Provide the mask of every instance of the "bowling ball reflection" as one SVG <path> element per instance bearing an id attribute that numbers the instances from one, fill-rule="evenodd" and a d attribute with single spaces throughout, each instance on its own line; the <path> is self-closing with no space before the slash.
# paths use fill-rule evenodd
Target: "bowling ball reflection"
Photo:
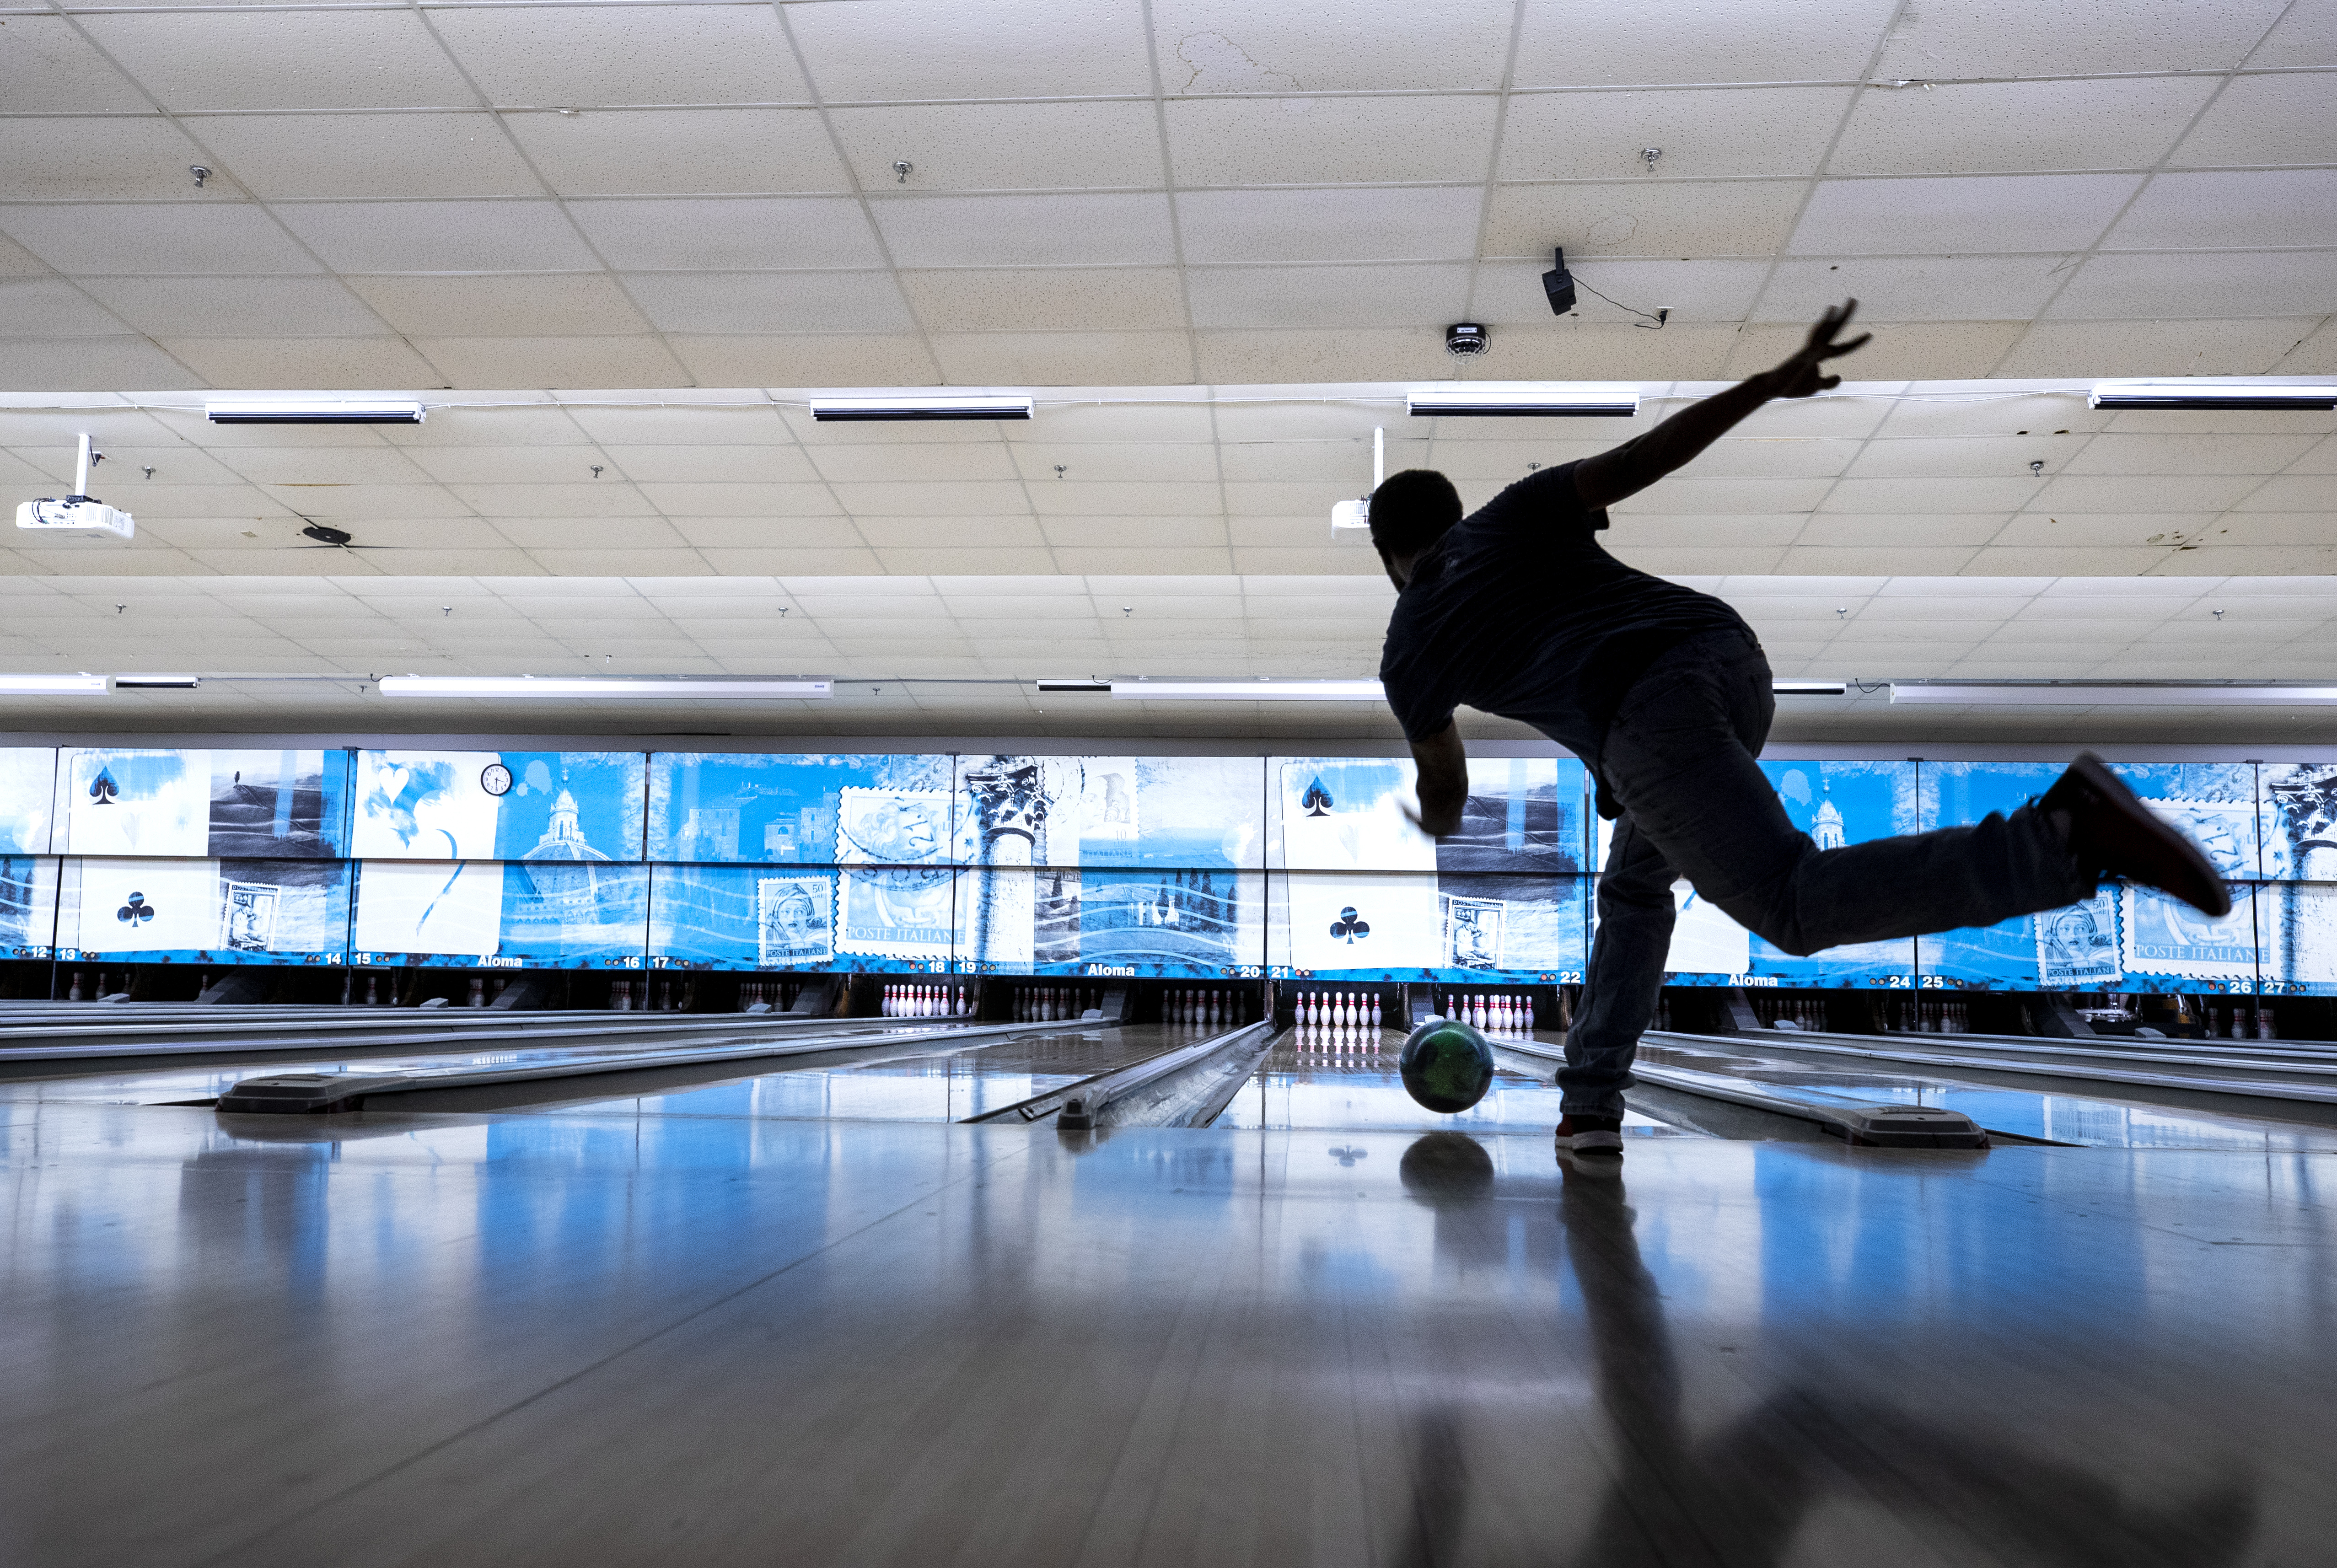
<path id="1" fill-rule="evenodd" d="M 1408 1147 L 1399 1161 L 1400 1182 L 1410 1197 L 1431 1205 L 1480 1200 L 1491 1192 L 1496 1174 L 1488 1152 L 1474 1140 L 1458 1132 L 1435 1132 L 1423 1134 Z"/>
<path id="2" fill-rule="evenodd" d="M 1491 1084 L 1495 1066 L 1490 1044 L 1477 1030 L 1454 1019 L 1432 1019 L 1411 1033 L 1401 1052 L 1400 1073 L 1406 1091 L 1418 1104 L 1438 1113 L 1450 1114 L 1467 1110 L 1480 1101 Z"/>

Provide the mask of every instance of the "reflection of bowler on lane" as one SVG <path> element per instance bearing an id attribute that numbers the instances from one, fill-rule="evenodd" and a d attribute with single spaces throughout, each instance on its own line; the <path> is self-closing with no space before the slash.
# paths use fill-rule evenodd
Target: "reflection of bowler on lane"
<path id="1" fill-rule="evenodd" d="M 1620 1154 L 1619 1119 L 1638 1037 L 1653 1014 L 1676 915 L 1670 887 L 1680 877 L 1732 918 L 1789 954 L 1990 924 L 2088 897 L 2105 875 L 2125 877 L 2222 916 L 2230 900 L 2212 866 L 2185 835 L 2159 821 L 2093 757 L 2083 754 L 2039 800 L 1979 824 L 1823 850 L 1792 824 L 1756 760 L 1775 713 L 1772 676 L 1756 637 L 1727 603 L 1622 564 L 1596 543 L 1609 507 L 1678 468 L 1772 397 L 1804 397 L 1839 384 L 1822 366 L 1867 340 L 1838 341 L 1855 300 L 1826 312 L 1800 350 L 1776 368 L 1693 405 L 1610 452 L 1530 475 L 1464 520 L 1456 489 L 1441 473 L 1413 469 L 1390 476 L 1370 500 L 1371 534 L 1400 595 L 1387 633 L 1381 678 L 1419 764 L 1420 826 L 1440 838 L 1460 828 L 1467 790 L 1466 757 L 1452 714 L 1462 704 L 1530 724 L 1582 758 L 1593 773 L 1599 813 L 1618 820 L 1599 894 L 1599 917 L 1581 1010 L 1567 1041 L 1560 1147 Z"/>

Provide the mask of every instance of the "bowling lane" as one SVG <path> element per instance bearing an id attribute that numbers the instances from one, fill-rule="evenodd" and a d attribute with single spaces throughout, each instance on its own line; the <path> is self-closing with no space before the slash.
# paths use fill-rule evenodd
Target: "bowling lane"
<path id="1" fill-rule="evenodd" d="M 1546 1066 L 1503 1048 L 1501 1037 L 1494 1036 L 1496 1071 L 1493 1083 L 1482 1100 L 1466 1112 L 1447 1115 L 1426 1110 L 1413 1102 L 1400 1079 L 1399 1059 L 1405 1034 L 1399 1030 L 1288 1030 L 1213 1126 L 1237 1129 L 1347 1131 L 1438 1130 L 1492 1134 L 1549 1134 L 1561 1117 L 1560 1096 Z M 1624 1120 L 1626 1137 L 1701 1136 L 1631 1111 Z M 1549 1049 L 1557 1049 L 1556 1036 L 1536 1035 Z"/>
<path id="2" fill-rule="evenodd" d="M 2055 1093 L 2039 1093 L 1938 1077 L 1921 1072 L 1824 1066 L 1763 1054 L 1756 1049 L 1718 1049 L 1693 1046 L 1651 1034 L 1641 1043 L 1640 1060 L 1726 1075 L 1765 1085 L 1810 1088 L 1870 1102 L 1933 1106 L 1959 1112 L 1989 1131 L 2057 1143 L 2119 1148 L 2211 1149 L 2293 1153 L 2337 1152 L 2337 1129 Z"/>
<path id="3" fill-rule="evenodd" d="M 312 1052 L 278 1051 L 186 1066 L 142 1064 L 124 1073 L 91 1072 L 86 1063 L 58 1063 L 59 1077 L 0 1082 L 0 1105 L 15 1106 L 54 1102 L 166 1104 L 209 1101 L 247 1077 L 290 1070 L 330 1073 L 387 1074 L 475 1067 L 492 1069 L 557 1068 L 599 1057 L 633 1059 L 675 1042 L 644 1038 L 636 1031 L 612 1030 L 599 1042 L 552 1046 L 504 1045 L 392 1054 L 335 1055 L 328 1044 Z M 931 1020 L 849 1020 L 818 1034 L 742 1026 L 734 1034 L 702 1033 L 681 1046 L 711 1048 L 767 1043 L 777 1049 L 832 1038 L 836 1054 L 925 1055 L 981 1048 L 996 1037 L 957 1044 L 946 1038 L 946 1025 Z M 740 1065 L 747 1070 L 780 1071 L 768 1060 L 749 1058 Z M 824 1052 L 805 1060 L 833 1063 L 835 1056 Z"/>
<path id="4" fill-rule="evenodd" d="M 883 1061 L 789 1066 L 775 1063 L 707 1084 L 666 1092 L 583 1099 L 511 1108 L 520 1114 L 598 1115 L 909 1122 L 963 1122 L 1222 1031 L 1181 1024 L 1104 1025 L 1071 1024 L 991 1044 L 971 1043 L 958 1051 Z M 411 1096 L 416 1109 L 454 1109 L 433 1094 Z"/>

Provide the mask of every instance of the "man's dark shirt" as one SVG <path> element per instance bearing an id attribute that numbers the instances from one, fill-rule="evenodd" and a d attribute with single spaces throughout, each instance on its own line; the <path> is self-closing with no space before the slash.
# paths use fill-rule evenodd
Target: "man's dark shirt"
<path id="1" fill-rule="evenodd" d="M 1419 558 L 1392 616 L 1380 671 L 1388 700 L 1408 739 L 1423 741 L 1443 730 L 1461 704 L 1528 723 L 1596 767 L 1607 728 L 1628 687 L 1654 659 L 1687 638 L 1719 630 L 1750 630 L 1726 603 L 1628 566 L 1607 554 L 1594 537 L 1608 526 L 1607 514 L 1582 505 L 1570 463 L 1515 483 L 1455 526 Z M 1600 810 L 1615 815 L 1600 787 Z"/>

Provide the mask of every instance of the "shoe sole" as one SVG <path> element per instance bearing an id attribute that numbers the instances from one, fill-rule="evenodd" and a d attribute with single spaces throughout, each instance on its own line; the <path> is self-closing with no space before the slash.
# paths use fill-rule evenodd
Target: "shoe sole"
<path id="1" fill-rule="evenodd" d="M 2154 814 L 2095 754 L 2080 751 L 2068 771 L 2106 808 L 2127 818 L 2135 828 L 2158 837 L 2163 848 L 2196 878 L 2198 886 L 2189 891 L 2137 876 L 2136 868 L 2108 867 L 2113 873 L 2144 884 L 2219 919 L 2231 912 L 2229 892 L 2212 863 L 2188 837 Z"/>

